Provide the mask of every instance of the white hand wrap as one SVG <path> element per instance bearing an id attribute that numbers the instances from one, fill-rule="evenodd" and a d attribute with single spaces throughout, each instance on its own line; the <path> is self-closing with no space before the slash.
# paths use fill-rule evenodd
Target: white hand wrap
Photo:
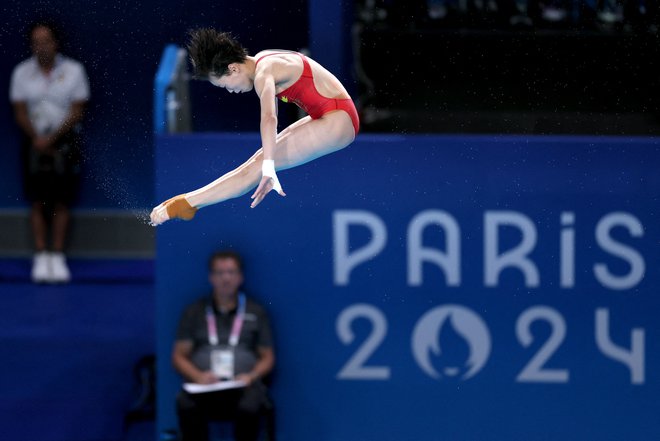
<path id="1" fill-rule="evenodd" d="M 277 191 L 278 193 L 282 193 L 282 188 L 276 174 L 274 164 L 274 160 L 263 160 L 262 165 L 262 176 L 267 176 L 273 180 L 273 190 Z"/>

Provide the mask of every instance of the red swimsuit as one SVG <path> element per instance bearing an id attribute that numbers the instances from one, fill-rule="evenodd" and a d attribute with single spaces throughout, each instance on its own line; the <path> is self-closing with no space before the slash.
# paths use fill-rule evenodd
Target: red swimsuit
<path id="1" fill-rule="evenodd" d="M 312 69 L 304 55 L 296 52 L 292 52 L 297 54 L 301 57 L 303 64 L 303 71 L 299 79 L 289 87 L 275 96 L 285 102 L 293 102 L 301 108 L 314 119 L 318 119 L 328 112 L 336 110 L 343 110 L 348 114 L 352 121 L 356 136 L 359 130 L 359 119 L 357 111 L 351 98 L 342 99 L 328 98 L 321 95 L 317 90 L 314 84 Z M 281 53 L 281 52 L 264 55 L 255 62 L 257 63 L 263 58 Z"/>

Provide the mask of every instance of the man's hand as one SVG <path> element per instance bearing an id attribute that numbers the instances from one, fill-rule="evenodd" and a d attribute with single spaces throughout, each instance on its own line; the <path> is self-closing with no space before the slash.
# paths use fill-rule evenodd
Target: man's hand
<path id="1" fill-rule="evenodd" d="M 267 176 L 263 176 L 257 188 L 251 198 L 253 201 L 251 204 L 251 208 L 255 208 L 265 197 L 270 191 L 274 189 L 282 196 L 286 196 L 276 176 L 274 178 Z"/>
<path id="2" fill-rule="evenodd" d="M 170 199 L 162 203 L 153 209 L 150 215 L 151 225 L 156 226 L 161 224 L 168 220 L 176 218 L 187 220 L 191 220 L 195 215 L 198 209 L 190 205 L 190 204 L 186 199 L 184 194 L 181 194 Z"/>
<path id="3" fill-rule="evenodd" d="M 243 381 L 247 387 L 248 386 L 249 386 L 257 379 L 251 375 L 247 373 L 243 373 L 238 375 L 233 379 L 237 381 Z"/>
<path id="4" fill-rule="evenodd" d="M 198 384 L 212 384 L 217 382 L 220 381 L 212 371 L 202 371 L 194 380 L 194 382 Z"/>
<path id="5" fill-rule="evenodd" d="M 53 143 L 52 139 L 48 136 L 39 136 L 33 139 L 33 148 L 37 151 L 41 153 L 49 153 L 52 151 Z"/>

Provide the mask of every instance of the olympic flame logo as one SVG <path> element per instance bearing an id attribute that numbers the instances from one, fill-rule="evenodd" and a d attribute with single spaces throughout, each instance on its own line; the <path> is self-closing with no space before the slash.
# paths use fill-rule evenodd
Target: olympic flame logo
<path id="1" fill-rule="evenodd" d="M 443 325 L 451 326 L 456 336 L 464 340 L 469 350 L 469 355 L 463 367 L 448 366 L 442 372 L 447 376 L 457 376 L 461 371 L 465 372 L 460 378 L 464 380 L 472 377 L 483 368 L 489 357 L 491 349 L 491 339 L 487 326 L 480 316 L 471 310 L 459 305 L 444 305 L 431 310 L 421 317 L 415 328 L 412 339 L 412 349 L 414 357 L 421 369 L 432 378 L 440 379 L 444 376 L 437 371 L 432 362 L 432 357 L 442 360 L 443 352 L 440 336 L 448 333 L 443 332 Z"/>

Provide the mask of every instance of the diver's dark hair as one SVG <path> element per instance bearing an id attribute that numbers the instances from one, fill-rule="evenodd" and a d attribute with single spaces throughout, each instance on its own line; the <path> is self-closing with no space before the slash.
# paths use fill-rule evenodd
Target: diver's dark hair
<path id="1" fill-rule="evenodd" d="M 226 75 L 229 71 L 227 66 L 232 63 L 241 63 L 245 61 L 247 56 L 247 50 L 227 32 L 220 32 L 211 28 L 199 28 L 189 31 L 189 35 L 190 39 L 187 48 L 190 58 L 194 68 L 194 76 L 202 78 L 207 78 L 211 74 L 218 76 Z"/>

